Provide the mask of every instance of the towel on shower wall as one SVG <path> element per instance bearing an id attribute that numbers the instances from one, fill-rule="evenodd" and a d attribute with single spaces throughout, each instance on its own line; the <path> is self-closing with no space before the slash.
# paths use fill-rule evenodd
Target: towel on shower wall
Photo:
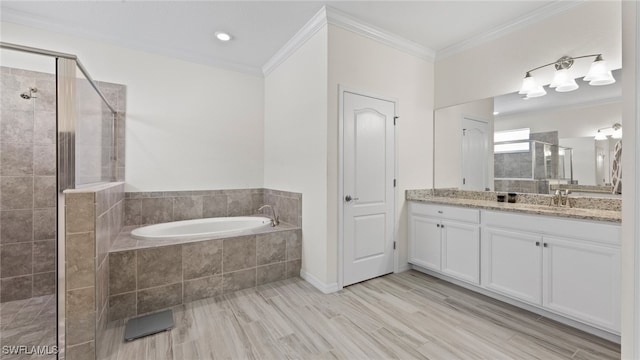
<path id="1" fill-rule="evenodd" d="M 622 170 L 621 166 L 622 152 L 622 139 L 615 144 L 614 149 L 614 153 L 612 165 L 612 172 L 611 176 L 612 182 L 612 194 L 621 194 L 622 190 Z"/>

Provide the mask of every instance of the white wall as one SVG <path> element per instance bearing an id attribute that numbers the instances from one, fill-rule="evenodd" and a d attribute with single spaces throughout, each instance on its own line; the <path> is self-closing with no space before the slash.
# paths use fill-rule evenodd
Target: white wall
<path id="1" fill-rule="evenodd" d="M 407 211 L 404 198 L 406 189 L 427 188 L 432 187 L 433 109 L 433 64 L 370 39 L 329 24 L 328 140 L 328 199 L 328 261 L 327 281 L 332 282 L 337 281 L 338 209 L 342 204 L 338 197 L 338 84 L 398 100 L 397 151 L 398 184 L 396 208 L 396 237 L 399 242 L 399 267 L 407 266 Z"/>
<path id="2" fill-rule="evenodd" d="M 489 132 L 493 135 L 493 111 L 494 105 L 493 98 L 485 99 L 439 109 L 435 111 L 435 142 L 436 156 L 434 160 L 435 176 L 435 187 L 440 188 L 457 188 L 462 186 L 462 169 L 461 165 L 462 155 L 462 129 L 461 125 L 462 117 L 466 115 L 472 118 L 486 120 L 489 124 Z M 490 156 L 488 161 L 489 173 L 489 186 L 493 189 L 493 183 L 494 165 L 493 156 Z M 489 147 L 491 154 L 493 151 L 493 136 L 491 136 Z"/>
<path id="3" fill-rule="evenodd" d="M 556 60 L 565 55 L 575 56 L 602 53 L 609 66 L 614 69 L 621 68 L 621 5 L 619 1 L 588 1 L 565 12 L 471 49 L 436 62 L 436 91 L 435 104 L 437 108 L 519 91 L 525 71 Z M 550 83 L 554 71 L 553 67 L 547 67 L 532 74 L 542 83 Z M 576 62 L 572 68 L 577 73 L 586 74 L 592 60 L 585 59 Z"/>
<path id="4" fill-rule="evenodd" d="M 302 271 L 316 278 L 321 282 L 327 284 L 327 95 L 327 26 L 321 29 L 283 63 L 265 78 L 264 175 L 264 186 L 267 188 L 298 192 L 302 193 L 302 220 L 303 246 Z"/>
<path id="5" fill-rule="evenodd" d="M 601 178 L 599 182 L 597 178 L 596 161 L 596 147 L 594 137 L 580 137 L 578 138 L 563 138 L 559 139 L 559 144 L 564 147 L 568 147 L 573 149 L 573 158 L 572 162 L 573 166 L 573 179 L 578 180 L 578 184 L 583 185 L 603 185 Z M 567 169 L 566 177 L 569 177 L 568 167 L 564 167 Z"/>
<path id="6" fill-rule="evenodd" d="M 263 187 L 263 147 L 264 79 L 236 72 L 210 67 L 68 35 L 2 22 L 1 27 L 2 41 L 75 54 L 79 57 L 95 80 L 127 85 L 126 172 L 127 191 L 211 189 Z"/>

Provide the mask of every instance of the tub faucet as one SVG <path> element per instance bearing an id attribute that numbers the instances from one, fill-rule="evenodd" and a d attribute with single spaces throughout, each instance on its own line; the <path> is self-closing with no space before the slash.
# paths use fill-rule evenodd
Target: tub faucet
<path id="1" fill-rule="evenodd" d="M 271 209 L 272 216 L 271 219 L 271 226 L 274 227 L 278 225 L 279 225 L 279 218 L 277 215 L 275 210 L 272 206 L 268 205 L 262 205 L 258 210 L 258 211 L 262 211 L 262 209 L 267 208 Z"/>

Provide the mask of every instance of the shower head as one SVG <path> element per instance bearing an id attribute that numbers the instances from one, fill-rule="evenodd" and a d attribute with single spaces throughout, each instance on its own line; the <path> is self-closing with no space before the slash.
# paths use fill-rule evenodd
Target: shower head
<path id="1" fill-rule="evenodd" d="M 32 98 L 37 98 L 32 94 L 37 93 L 38 89 L 34 87 L 30 87 L 28 92 L 25 92 L 21 94 L 20 95 L 21 98 L 28 100 Z"/>

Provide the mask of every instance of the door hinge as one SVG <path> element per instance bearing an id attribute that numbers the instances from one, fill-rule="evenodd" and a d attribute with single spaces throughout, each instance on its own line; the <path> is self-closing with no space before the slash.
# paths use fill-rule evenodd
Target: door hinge
<path id="1" fill-rule="evenodd" d="M 399 117 L 398 116 L 394 116 L 394 127 L 396 124 L 397 120 Z"/>
<path id="2" fill-rule="evenodd" d="M 466 183 L 466 178 L 463 178 L 463 185 L 467 184 Z"/>
<path id="3" fill-rule="evenodd" d="M 393 187 L 396 187 L 397 184 L 396 179 L 393 179 Z"/>
<path id="4" fill-rule="evenodd" d="M 465 136 L 466 136 L 466 129 L 462 129 L 462 135 Z"/>
<path id="5" fill-rule="evenodd" d="M 393 244 L 393 248 L 395 251 L 396 247 L 396 241 L 394 241 Z"/>

